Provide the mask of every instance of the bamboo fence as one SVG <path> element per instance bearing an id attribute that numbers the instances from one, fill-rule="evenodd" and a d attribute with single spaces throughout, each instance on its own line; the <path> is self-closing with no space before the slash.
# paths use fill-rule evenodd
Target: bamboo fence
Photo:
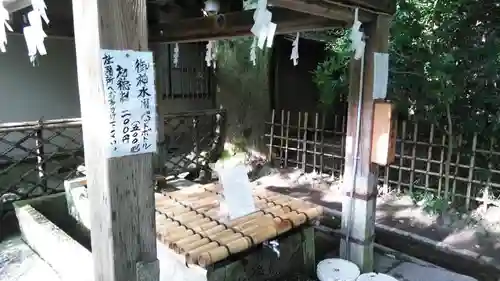
<path id="1" fill-rule="evenodd" d="M 322 207 L 264 189 L 254 190 L 254 199 L 258 211 L 242 217 L 227 221 L 220 211 L 221 188 L 217 185 L 211 184 L 200 187 L 198 186 L 164 194 L 163 198 L 156 198 L 156 214 L 157 238 L 177 253 L 183 255 L 188 263 L 206 267 L 238 253 L 242 252 L 269 240 L 316 219 L 322 215 L 323 211 Z"/>
<path id="2" fill-rule="evenodd" d="M 488 138 L 477 133 L 471 136 L 457 135 L 452 140 L 451 162 L 446 160 L 449 149 L 449 143 L 446 134 L 438 130 L 435 125 L 422 122 L 399 120 L 398 128 L 396 159 L 394 163 L 385 167 L 380 167 L 379 180 L 382 189 L 393 191 L 428 194 L 438 197 L 443 197 L 447 194 L 455 206 L 470 210 L 481 205 L 500 205 L 497 200 L 500 195 L 500 170 L 494 168 L 500 166 L 500 143 L 494 138 Z M 294 166 L 308 172 L 312 171 L 328 173 L 341 178 L 344 166 L 346 131 L 346 116 L 329 116 L 325 114 L 315 113 L 282 111 L 278 112 L 273 110 L 271 120 L 267 125 L 270 133 L 266 134 L 271 159 L 284 167 Z M 450 173 L 446 175 L 446 165 L 448 165 Z M 325 123 L 326 118 L 334 121 Z M 446 186 L 446 177 L 450 182 Z"/>

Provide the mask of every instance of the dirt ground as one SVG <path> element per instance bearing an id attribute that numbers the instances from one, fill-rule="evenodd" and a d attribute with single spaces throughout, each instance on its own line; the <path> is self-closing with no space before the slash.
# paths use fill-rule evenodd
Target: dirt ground
<path id="1" fill-rule="evenodd" d="M 500 265 L 500 208 L 492 207 L 485 211 L 475 210 L 466 215 L 452 212 L 436 215 L 431 214 L 420 205 L 415 203 L 409 195 L 389 193 L 378 197 L 376 220 L 377 224 L 397 229 L 432 240 L 442 246 L 456 250 L 462 253 L 466 252 L 469 257 L 473 256 L 480 257 L 496 265 Z M 275 174 L 262 177 L 255 182 L 260 185 L 266 185 L 271 190 L 308 200 L 334 210 L 341 211 L 341 192 L 339 182 L 327 176 L 322 176 L 314 174 L 304 174 L 299 171 L 289 170 L 280 170 Z"/>

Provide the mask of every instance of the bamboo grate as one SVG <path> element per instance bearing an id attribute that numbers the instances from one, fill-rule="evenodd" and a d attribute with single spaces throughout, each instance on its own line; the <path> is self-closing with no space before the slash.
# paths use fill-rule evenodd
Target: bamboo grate
<path id="1" fill-rule="evenodd" d="M 210 184 L 166 193 L 156 199 L 156 214 L 157 238 L 175 252 L 185 257 L 187 263 L 206 267 L 223 260 L 234 254 L 242 252 L 285 233 L 319 217 L 324 212 L 322 207 L 285 195 L 263 189 L 256 189 L 253 193 L 257 211 L 242 217 L 225 222 L 223 217 L 220 213 L 220 201 L 222 188 L 214 184 Z"/>

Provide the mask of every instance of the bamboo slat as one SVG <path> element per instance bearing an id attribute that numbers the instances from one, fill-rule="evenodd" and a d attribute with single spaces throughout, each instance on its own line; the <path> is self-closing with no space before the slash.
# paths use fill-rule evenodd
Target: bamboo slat
<path id="1" fill-rule="evenodd" d="M 157 238 L 177 253 L 183 255 L 188 263 L 196 264 L 205 267 L 225 259 L 232 255 L 246 250 L 298 227 L 321 216 L 323 212 L 323 208 L 307 202 L 261 188 L 253 191 L 254 198 L 257 211 L 242 217 L 227 221 L 225 215 L 221 213 L 220 204 L 222 188 L 217 184 L 207 184 L 209 185 L 196 186 L 174 192 L 164 193 L 164 197 L 156 199 L 156 211 Z"/>

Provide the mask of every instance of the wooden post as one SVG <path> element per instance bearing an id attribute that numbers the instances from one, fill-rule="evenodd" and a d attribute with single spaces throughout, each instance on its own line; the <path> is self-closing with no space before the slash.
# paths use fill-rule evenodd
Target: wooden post
<path id="1" fill-rule="evenodd" d="M 357 264 L 363 272 L 371 272 L 373 268 L 373 256 L 375 213 L 377 186 L 377 166 L 371 163 L 371 154 L 373 119 L 373 109 L 374 103 L 373 99 L 374 57 L 375 52 L 387 52 L 390 18 L 383 16 L 378 16 L 376 20 L 367 24 L 364 31 L 368 38 L 365 52 L 363 81 L 360 82 L 361 60 L 352 60 L 350 72 L 350 86 L 347 128 L 346 149 L 346 158 L 344 174 L 344 196 L 342 212 L 342 232 L 344 236 L 341 243 L 341 256 L 346 258 Z M 355 158 L 354 151 L 356 136 L 356 122 L 360 83 L 362 83 L 363 91 L 363 97 L 361 107 L 361 123 L 359 150 L 359 157 L 357 170 L 353 175 L 353 169 Z M 351 191 L 354 183 L 355 190 L 351 200 Z M 350 237 L 348 244 L 346 237 L 349 228 Z M 351 208 L 351 201 L 355 205 Z"/>
<path id="2" fill-rule="evenodd" d="M 95 277 L 95 281 L 150 280 L 159 280 L 159 271 L 156 250 L 152 153 L 108 159 L 105 156 L 105 148 L 107 128 L 102 126 L 103 120 L 108 120 L 107 116 L 101 66 L 100 49 L 147 50 L 148 46 L 146 8 L 146 0 L 72 0 L 79 92 L 83 125 L 83 135 L 90 204 L 91 235 Z"/>

